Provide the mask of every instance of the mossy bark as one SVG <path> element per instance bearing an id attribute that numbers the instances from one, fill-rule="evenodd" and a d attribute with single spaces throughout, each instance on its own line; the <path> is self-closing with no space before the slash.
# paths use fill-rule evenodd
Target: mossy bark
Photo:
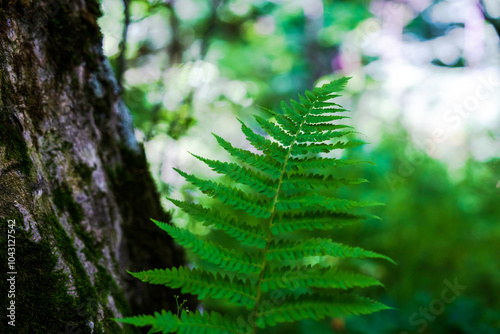
<path id="1" fill-rule="evenodd" d="M 119 96 L 119 88 L 102 51 L 102 37 L 96 22 L 100 12 L 97 0 L 60 0 L 56 1 L 0 0 L 0 259 L 3 268 L 8 263 L 7 238 L 9 233 L 15 233 L 16 303 L 16 329 L 8 325 L 4 315 L 0 327 L 0 332 L 33 333 L 109 333 L 133 332 L 137 329 L 118 326 L 111 318 L 157 311 L 163 309 L 176 310 L 172 291 L 166 288 L 140 283 L 125 272 L 182 265 L 183 253 L 166 234 L 161 233 L 148 218 L 167 221 L 171 218 L 162 210 L 154 182 L 150 176 L 142 147 L 135 141 L 130 114 Z M 0 284 L 2 294 L 10 288 L 3 278 Z M 1 308 L 5 310 L 10 299 L 3 295 Z M 7 224 L 15 222 L 14 232 Z"/>

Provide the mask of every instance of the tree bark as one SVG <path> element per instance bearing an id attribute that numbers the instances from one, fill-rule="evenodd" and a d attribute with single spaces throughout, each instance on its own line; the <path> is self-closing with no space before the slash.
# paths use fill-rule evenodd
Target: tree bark
<path id="1" fill-rule="evenodd" d="M 126 272 L 177 266 L 183 263 L 183 253 L 166 234 L 156 228 L 149 218 L 167 221 L 171 218 L 161 207 L 155 184 L 150 175 L 142 146 L 135 140 L 130 113 L 119 96 L 120 90 L 102 50 L 102 38 L 96 19 L 101 14 L 97 0 L 60 0 L 56 1 L 0 0 L 0 212 L 1 234 L 0 259 L 3 270 L 1 288 L 4 313 L 0 331 L 4 328 L 20 333 L 116 333 L 137 331 L 115 323 L 112 318 L 136 314 L 150 313 L 164 309 L 176 311 L 174 292 L 164 287 L 145 284 L 134 279 Z M 10 323 L 13 313 L 6 309 L 15 302 L 15 329 Z M 14 289 L 14 296 L 6 295 Z"/>

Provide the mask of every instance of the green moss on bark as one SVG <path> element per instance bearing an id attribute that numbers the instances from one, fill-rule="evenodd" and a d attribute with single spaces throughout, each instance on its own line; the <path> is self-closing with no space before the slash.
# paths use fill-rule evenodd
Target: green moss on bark
<path id="1" fill-rule="evenodd" d="M 62 212 L 67 212 L 75 232 L 79 238 L 84 243 L 85 247 L 82 251 L 88 259 L 97 262 L 102 257 L 102 253 L 99 251 L 102 245 L 96 241 L 90 233 L 86 232 L 81 224 L 85 216 L 82 206 L 74 200 L 73 193 L 68 185 L 63 184 L 53 190 L 53 197 L 55 206 Z"/>
<path id="2" fill-rule="evenodd" d="M 83 308 L 82 312 L 90 314 L 95 314 L 95 310 L 96 302 L 99 301 L 102 306 L 105 317 L 104 321 L 96 325 L 96 330 L 102 330 L 106 333 L 136 333 L 131 327 L 127 326 L 122 329 L 115 322 L 110 319 L 114 316 L 112 312 L 107 306 L 107 297 L 109 294 L 113 297 L 116 307 L 122 314 L 127 315 L 131 314 L 128 304 L 121 290 L 115 281 L 102 265 L 97 264 L 98 271 L 96 276 L 95 286 L 92 286 L 85 271 L 78 258 L 71 239 L 57 221 L 56 216 L 48 217 L 47 226 L 52 226 L 58 247 L 63 255 L 64 259 L 70 264 L 75 277 L 78 277 L 78 281 L 75 281 L 76 290 L 82 301 Z M 74 200 L 72 190 L 66 185 L 62 185 L 54 189 L 53 193 L 54 203 L 59 210 L 68 212 L 69 217 L 76 234 L 83 242 L 85 246 L 82 250 L 87 259 L 95 264 L 102 258 L 101 247 L 89 233 L 84 231 L 81 223 L 84 217 L 82 207 Z"/>
<path id="3" fill-rule="evenodd" d="M 26 111 L 27 114 L 31 116 L 31 120 L 37 129 L 45 116 L 42 104 L 41 89 L 38 84 L 38 74 L 35 67 L 31 66 L 27 66 L 27 64 L 36 64 L 38 60 L 34 53 L 32 44 L 25 39 L 25 35 L 18 30 L 14 39 L 3 38 L 0 47 L 7 48 L 0 51 L 1 56 L 0 61 L 0 76 L 2 91 L 2 108 L 6 110 L 14 108 L 20 112 Z M 9 19 L 18 21 L 23 27 L 25 31 L 30 31 L 37 30 L 44 17 L 41 6 L 40 8 L 36 2 L 28 1 L 8 1 L 0 2 L 0 35 L 7 36 L 7 30 L 12 30 L 12 25 L 9 27 L 7 23 Z M 12 83 L 8 72 L 12 73 L 18 79 Z M 8 69 L 3 63 L 10 62 Z"/>
<path id="4" fill-rule="evenodd" d="M 108 292 L 113 298 L 116 307 L 123 315 L 127 315 L 132 314 L 130 310 L 129 306 L 121 290 L 112 276 L 108 273 L 104 267 L 99 265 L 98 268 L 98 272 L 96 276 L 96 282 L 95 286 L 98 291 L 104 291 Z M 110 310 L 107 307 L 104 311 L 105 317 L 103 324 L 109 331 L 111 333 L 117 333 L 121 330 L 117 323 L 112 319 L 114 316 Z M 123 328 L 123 333 L 135 333 L 131 326 L 127 326 Z M 107 304 L 107 294 L 103 294 L 101 301 L 103 305 Z"/>
<path id="5" fill-rule="evenodd" d="M 83 181 L 85 185 L 90 185 L 92 177 L 92 174 L 94 169 L 90 167 L 84 163 L 80 163 L 75 166 L 75 172 L 80 176 Z"/>
<path id="6" fill-rule="evenodd" d="M 4 146 L 6 151 L 5 156 L 8 161 L 13 161 L 14 163 L 9 165 L 9 169 L 15 169 L 21 171 L 24 175 L 29 175 L 32 167 L 32 162 L 28 152 L 28 148 L 25 140 L 23 136 L 23 131 L 21 126 L 17 119 L 15 121 L 13 115 L 9 114 L 5 109 L 0 112 L 0 145 Z"/>
<path id="7" fill-rule="evenodd" d="M 68 212 L 70 217 L 72 221 L 76 224 L 80 223 L 84 217 L 84 213 L 81 205 L 74 201 L 72 192 L 68 185 L 62 185 L 53 190 L 53 195 L 54 203 L 59 210 Z"/>
<path id="8" fill-rule="evenodd" d="M 95 291 L 85 270 L 76 253 L 72 240 L 60 224 L 56 216 L 54 215 L 50 215 L 45 217 L 45 226 L 51 228 L 57 247 L 66 263 L 70 266 L 74 282 L 75 289 L 78 296 L 83 313 L 94 314 L 97 307 L 97 298 Z"/>
<path id="9" fill-rule="evenodd" d="M 91 319 L 82 312 L 81 298 L 76 298 L 68 294 L 69 277 L 60 270 L 56 269 L 58 258 L 52 251 L 51 244 L 46 240 L 35 242 L 30 232 L 24 231 L 22 216 L 18 213 L 11 218 L 16 220 L 15 268 L 17 269 L 15 298 L 16 306 L 16 333 L 62 333 L 67 332 L 68 328 L 76 328 L 81 329 L 80 333 L 90 333 L 87 323 Z M 6 249 L 7 219 L 1 221 L 0 229 L 1 233 L 0 242 L 2 249 Z M 7 280 L 0 280 L 0 291 L 8 291 Z M 0 259 L 1 263 L 7 263 L 7 252 L 0 252 Z M 2 297 L 2 309 L 5 310 L 7 306 L 5 303 L 10 301 Z M 2 326 L 6 326 L 6 321 L 2 321 Z M 0 331 L 7 334 L 7 329 Z"/>
<path id="10" fill-rule="evenodd" d="M 58 222 L 54 216 L 49 216 L 47 223 L 52 227 L 57 246 L 65 260 L 70 266 L 79 302 L 79 313 L 85 315 L 94 317 L 97 313 L 98 301 L 101 304 L 105 319 L 98 323 L 95 319 L 91 319 L 96 327 L 94 329 L 94 333 L 137 333 L 129 326 L 125 326 L 122 330 L 111 318 L 115 316 L 107 306 L 107 298 L 108 294 L 112 295 L 115 301 L 117 308 L 122 314 L 127 315 L 131 314 L 128 308 L 124 297 L 113 278 L 109 275 L 103 267 L 98 265 L 98 271 L 95 286 L 92 285 L 83 266 L 79 260 L 75 250 L 71 239 Z"/>
<path id="11" fill-rule="evenodd" d="M 10 168 L 15 169 L 26 175 L 30 173 L 32 166 L 32 162 L 29 156 L 25 138 L 23 136 L 23 127 L 15 115 L 16 111 L 22 112 L 26 110 L 29 115 L 34 115 L 33 120 L 36 124 L 41 117 L 40 100 L 40 89 L 36 82 L 36 74 L 21 70 L 26 63 L 33 63 L 35 58 L 30 48 L 23 49 L 21 53 L 13 50 L 21 48 L 19 39 L 12 41 L 4 37 L 0 44 L 0 84 L 1 90 L 0 94 L 1 98 L 0 103 L 0 145 L 6 146 L 6 159 L 15 161 L 15 165 L 10 165 Z M 10 6 L 1 6 L 8 9 L 0 9 L 0 34 L 7 35 L 7 19 L 20 15 L 18 12 L 23 12 L 23 2 L 17 1 Z M 15 87 L 10 80 L 8 71 L 11 71 L 17 78 L 18 82 Z M 12 67 L 8 70 L 5 63 L 10 62 Z M 13 51 L 8 49 L 9 44 Z"/>

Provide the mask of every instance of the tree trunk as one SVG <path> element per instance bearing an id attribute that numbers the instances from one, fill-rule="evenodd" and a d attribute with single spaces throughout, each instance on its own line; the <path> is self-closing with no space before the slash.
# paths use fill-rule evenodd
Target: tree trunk
<path id="1" fill-rule="evenodd" d="M 150 222 L 149 217 L 168 222 L 171 217 L 162 210 L 154 182 L 150 175 L 142 146 L 135 141 L 130 113 L 119 96 L 119 88 L 102 50 L 102 38 L 96 19 L 101 14 L 97 0 L 62 0 L 56 1 L 0 0 L 0 211 L 1 233 L 0 259 L 6 278 L 0 281 L 3 311 L 0 332 L 33 333 L 111 333 L 132 332 L 136 330 L 116 324 L 111 318 L 134 314 L 150 313 L 164 309 L 176 311 L 174 293 L 164 287 L 144 284 L 132 278 L 125 272 L 182 265 L 183 251 L 176 247 L 171 239 Z"/>

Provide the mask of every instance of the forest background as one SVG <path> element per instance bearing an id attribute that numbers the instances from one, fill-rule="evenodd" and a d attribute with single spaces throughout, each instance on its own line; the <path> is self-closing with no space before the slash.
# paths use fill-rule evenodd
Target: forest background
<path id="1" fill-rule="evenodd" d="M 104 49 L 123 88 L 123 97 L 133 115 L 136 137 L 144 143 L 150 168 L 162 195 L 202 202 L 206 200 L 173 172 L 172 167 L 212 177 L 212 172 L 202 167 L 187 151 L 227 161 L 210 133 L 214 132 L 241 147 L 245 146 L 236 117 L 257 127 L 251 114 L 262 114 L 259 106 L 277 109 L 281 100 L 294 99 L 297 93 L 345 75 L 352 78 L 340 102 L 351 111 L 351 122 L 369 143 L 346 154 L 358 159 L 372 161 L 350 172 L 371 181 L 350 190 L 350 198 L 382 201 L 387 205 L 371 211 L 383 220 L 370 220 L 351 228 L 341 229 L 335 239 L 358 244 L 389 256 L 399 263 L 397 267 L 363 260 L 360 269 L 384 282 L 386 288 L 373 291 L 374 296 L 396 309 L 365 316 L 314 323 L 308 322 L 286 329 L 286 333 L 328 333 L 337 332 L 381 334 L 390 333 L 500 333 L 500 266 L 498 260 L 500 244 L 500 4 L 496 1 L 457 0 L 451 1 L 411 0 L 406 1 L 330 0 L 249 1 L 245 0 L 184 0 L 180 1 L 102 0 L 103 16 L 98 20 L 104 35 Z M 175 210 L 174 222 L 208 238 L 209 230 Z M 171 205 L 165 199 L 162 204 L 171 211 Z M 204 265 L 193 256 L 191 261 Z M 206 305 L 220 309 L 224 305 Z"/>

